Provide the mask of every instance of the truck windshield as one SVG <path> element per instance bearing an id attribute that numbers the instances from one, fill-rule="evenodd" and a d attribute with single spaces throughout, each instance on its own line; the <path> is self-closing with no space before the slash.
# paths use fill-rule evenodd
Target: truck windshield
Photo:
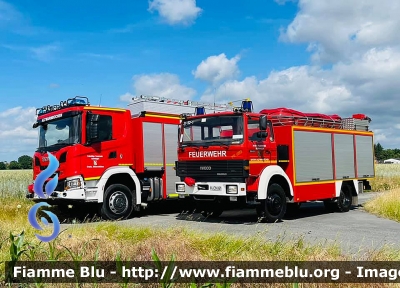
<path id="1" fill-rule="evenodd" d="M 39 151 L 44 149 L 49 150 L 55 150 L 60 148 L 60 146 L 66 146 L 71 145 L 76 143 L 80 143 L 81 135 L 80 130 L 80 115 L 75 115 L 75 116 L 59 119 L 45 123 L 44 123 L 39 126 Z"/>
<path id="2" fill-rule="evenodd" d="M 215 116 L 193 119 L 195 120 L 185 120 L 182 122 L 182 126 L 180 138 L 180 145 L 203 145 L 206 143 L 209 145 L 240 144 L 243 140 L 243 116 L 233 116 Z"/>

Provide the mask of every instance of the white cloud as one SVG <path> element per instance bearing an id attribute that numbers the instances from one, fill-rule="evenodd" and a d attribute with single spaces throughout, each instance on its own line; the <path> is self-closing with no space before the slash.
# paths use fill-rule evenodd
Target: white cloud
<path id="1" fill-rule="evenodd" d="M 0 27 L 3 26 L 10 24 L 14 24 L 15 23 L 22 20 L 23 17 L 22 17 L 21 13 L 17 10 L 10 4 L 4 1 L 0 0 Z"/>
<path id="2" fill-rule="evenodd" d="M 3 44 L 1 47 L 8 49 L 12 51 L 17 51 L 15 52 L 21 51 L 30 54 L 30 56 L 38 60 L 46 62 L 50 61 L 54 58 L 54 54 L 55 52 L 60 50 L 61 48 L 60 44 L 56 43 L 45 45 L 35 47 L 21 46 Z"/>
<path id="3" fill-rule="evenodd" d="M 274 0 L 277 4 L 282 5 L 286 4 L 286 2 L 294 2 L 297 0 Z"/>
<path id="4" fill-rule="evenodd" d="M 116 56 L 114 55 L 107 54 L 91 53 L 81 53 L 80 55 L 88 57 L 96 58 L 101 59 L 106 59 L 111 60 L 116 59 Z"/>
<path id="5" fill-rule="evenodd" d="M 29 18 L 26 17 L 11 4 L 5 1 L 0 0 L 0 29 L 3 29 L 7 31 L 23 35 L 33 35 L 42 34 L 48 31 L 43 28 L 34 26 L 30 23 Z"/>
<path id="6" fill-rule="evenodd" d="M 309 43 L 309 50 L 313 52 L 313 60 L 325 62 L 335 62 L 341 60 L 347 60 L 355 55 L 361 55 L 372 48 L 380 48 L 390 45 L 399 46 L 400 36 L 398 32 L 400 28 L 400 1 L 386 0 L 379 1 L 371 0 L 366 0 L 359 2 L 355 5 L 354 1 L 342 0 L 331 1 L 311 0 L 299 0 L 299 11 L 290 25 L 281 33 L 281 39 L 295 43 Z"/>
<path id="7" fill-rule="evenodd" d="M 121 28 L 116 28 L 107 30 L 106 32 L 111 33 L 118 33 L 116 34 L 123 33 L 121 34 L 125 33 L 129 33 L 133 31 L 136 25 L 132 24 L 128 24 L 123 27 Z"/>
<path id="8" fill-rule="evenodd" d="M 59 88 L 60 85 L 56 83 L 52 83 L 48 86 L 51 88 Z"/>
<path id="9" fill-rule="evenodd" d="M 258 79 L 254 76 L 248 77 L 241 81 L 234 80 L 228 81 L 218 87 L 216 91 L 216 98 L 220 102 L 225 102 L 231 99 L 238 100 L 246 98 L 251 98 L 256 108 L 260 110 L 264 108 L 285 106 L 303 110 L 317 111 L 321 113 L 331 113 L 340 111 L 342 109 L 341 102 L 345 107 L 351 100 L 351 92 L 342 84 L 338 83 L 323 71 L 306 66 L 294 67 L 281 71 L 273 71 L 266 79 Z M 214 96 L 210 93 L 203 95 L 204 99 L 210 100 Z"/>
<path id="10" fill-rule="evenodd" d="M 120 101 L 125 102 L 129 102 L 127 103 L 131 102 L 131 99 L 136 96 L 128 92 L 124 94 L 119 97 Z"/>
<path id="11" fill-rule="evenodd" d="M 181 84 L 178 76 L 174 74 L 166 73 L 162 73 L 158 74 L 153 74 L 135 75 L 133 78 L 133 86 L 135 93 L 135 95 L 140 96 L 138 95 L 156 96 L 177 99 L 188 100 L 193 98 L 196 92 L 193 88 L 188 87 Z M 129 93 L 124 93 L 126 94 L 120 96 L 120 100 L 129 102 L 133 95 Z"/>
<path id="12" fill-rule="evenodd" d="M 336 1 L 298 0 L 299 10 L 293 21 L 281 34 L 281 39 L 294 43 L 306 43 L 313 60 L 311 64 L 278 71 L 272 71 L 266 79 L 259 79 L 252 75 L 240 81 L 231 79 L 219 86 L 214 92 L 210 89 L 203 94 L 202 98 L 207 101 L 215 98 L 219 102 L 225 102 L 237 99 L 252 98 L 256 109 L 286 107 L 302 111 L 330 114 L 338 114 L 345 118 L 357 113 L 364 113 L 372 119 L 371 128 L 375 133 L 375 141 L 380 142 L 386 148 L 400 147 L 400 138 L 398 133 L 400 120 L 399 94 L 400 86 L 400 36 L 397 32 L 400 27 L 400 20 L 397 16 L 400 11 L 400 2 L 387 0 L 381 1 L 366 0 L 356 5 L 350 1 L 340 0 Z M 331 63 L 330 68 L 323 68 L 320 64 Z"/>
<path id="13" fill-rule="evenodd" d="M 215 98 L 218 103 L 247 98 L 252 98 L 256 110 L 267 108 L 287 107 L 305 112 L 310 112 L 330 114 L 338 114 L 342 117 L 349 117 L 353 114 L 362 113 L 372 118 L 371 127 L 377 133 L 375 140 L 381 142 L 384 147 L 400 147 L 400 138 L 398 134 L 398 123 L 400 123 L 400 111 L 398 91 L 400 91 L 400 51 L 393 48 L 379 49 L 372 48 L 361 56 L 353 59 L 350 63 L 337 62 L 331 69 L 323 69 L 317 66 L 307 66 L 293 67 L 280 71 L 272 71 L 267 78 L 259 79 L 253 75 L 240 81 L 236 80 L 229 80 L 216 88 L 215 93 L 210 89 L 203 94 L 202 100 L 209 101 Z"/>
<path id="14" fill-rule="evenodd" d="M 224 53 L 214 56 L 210 56 L 205 60 L 204 60 L 197 66 L 196 70 L 192 72 L 195 78 L 199 79 L 215 84 L 221 81 L 232 78 L 236 77 L 239 73 L 239 69 L 237 65 L 238 61 L 239 61 L 241 56 L 237 55 L 229 60 Z"/>
<path id="15" fill-rule="evenodd" d="M 53 59 L 53 53 L 59 50 L 60 50 L 60 45 L 56 44 L 52 44 L 48 45 L 45 45 L 37 47 L 30 48 L 29 50 L 33 53 L 33 57 L 37 58 L 39 60 L 47 62 Z"/>
<path id="16" fill-rule="evenodd" d="M 202 9 L 196 6 L 196 0 L 154 0 L 149 2 L 149 6 L 148 10 L 151 12 L 157 11 L 162 18 L 168 23 L 172 25 L 179 24 L 179 23 L 187 25 L 192 24 L 202 11 Z"/>
<path id="17" fill-rule="evenodd" d="M 32 125 L 35 121 L 36 117 L 35 113 L 36 109 L 32 107 L 25 108 L 21 107 L 15 107 L 4 111 L 0 111 L 0 161 L 6 161 L 17 160 L 19 156 L 26 154 L 32 156 L 37 146 L 37 130 L 33 129 Z"/>

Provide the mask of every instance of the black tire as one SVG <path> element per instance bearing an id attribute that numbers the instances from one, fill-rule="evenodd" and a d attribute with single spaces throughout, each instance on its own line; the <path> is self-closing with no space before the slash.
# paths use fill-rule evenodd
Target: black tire
<path id="1" fill-rule="evenodd" d="M 260 207 L 257 208 L 258 216 L 262 222 L 276 222 L 281 220 L 284 216 L 286 212 L 287 207 L 286 196 L 284 191 L 282 187 L 278 184 L 273 183 L 269 186 L 267 191 L 267 195 L 266 199 L 262 201 Z"/>
<path id="2" fill-rule="evenodd" d="M 107 188 L 105 192 L 103 202 L 100 211 L 102 218 L 106 220 L 123 220 L 129 217 L 133 210 L 134 204 L 136 200 L 135 193 L 130 191 L 130 190 L 127 186 L 120 184 L 112 184 Z"/>
<path id="3" fill-rule="evenodd" d="M 337 208 L 339 212 L 348 212 L 350 209 L 352 205 L 352 190 L 350 186 L 348 185 L 342 185 L 341 192 L 340 190 L 340 195 L 337 200 Z"/>

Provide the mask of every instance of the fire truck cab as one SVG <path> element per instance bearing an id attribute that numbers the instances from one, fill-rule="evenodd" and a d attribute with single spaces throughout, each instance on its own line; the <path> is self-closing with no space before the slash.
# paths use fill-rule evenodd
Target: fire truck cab
<path id="1" fill-rule="evenodd" d="M 352 205 L 358 205 L 358 195 L 364 187 L 369 186 L 368 180 L 375 176 L 373 141 L 373 133 L 368 130 L 369 118 L 361 114 L 356 114 L 349 118 L 342 118 L 337 115 L 327 115 L 312 113 L 304 113 L 287 108 L 265 109 L 258 113 L 253 112 L 251 100 L 245 100 L 233 111 L 216 114 L 206 114 L 201 111 L 195 116 L 184 117 L 181 124 L 176 165 L 176 175 L 180 178 L 175 187 L 177 195 L 190 196 L 205 217 L 218 217 L 223 211 L 232 207 L 255 207 L 261 220 L 274 222 L 282 219 L 288 209 L 297 209 L 301 203 L 311 201 L 323 201 L 327 209 L 348 212 Z"/>

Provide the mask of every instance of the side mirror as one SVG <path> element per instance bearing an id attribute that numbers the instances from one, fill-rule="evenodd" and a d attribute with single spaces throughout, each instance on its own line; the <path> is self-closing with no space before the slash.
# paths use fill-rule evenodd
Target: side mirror
<path id="1" fill-rule="evenodd" d="M 259 122 L 259 129 L 262 131 L 266 131 L 267 129 L 267 119 L 266 115 L 262 115 L 261 117 L 260 115 Z"/>
<path id="2" fill-rule="evenodd" d="M 99 115 L 93 114 L 89 114 L 87 115 L 88 119 L 87 124 L 88 122 L 87 133 L 87 142 L 90 143 L 98 139 L 98 121 Z"/>

